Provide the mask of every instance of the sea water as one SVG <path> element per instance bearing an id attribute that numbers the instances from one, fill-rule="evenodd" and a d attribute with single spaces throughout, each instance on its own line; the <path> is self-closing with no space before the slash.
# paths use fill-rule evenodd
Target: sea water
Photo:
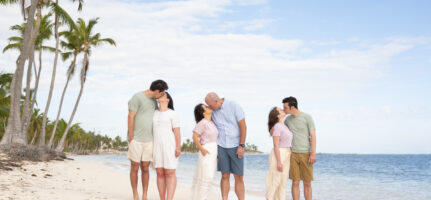
<path id="1" fill-rule="evenodd" d="M 431 200 L 431 155 L 361 155 L 317 154 L 317 161 L 314 166 L 314 180 L 312 183 L 313 195 L 313 199 L 320 200 L 413 200 Z M 244 178 L 246 190 L 251 193 L 257 194 L 256 199 L 262 199 L 265 192 L 265 181 L 268 170 L 268 155 L 263 154 L 261 155 L 245 155 L 245 171 Z M 92 155 L 90 156 L 80 156 L 74 157 L 75 159 L 93 161 L 102 163 L 117 170 L 128 173 L 130 168 L 130 164 L 125 155 Z M 193 154 L 180 155 L 177 173 L 179 184 L 187 185 L 191 185 L 197 160 L 197 155 Z M 220 173 L 217 172 L 214 181 L 214 185 L 220 184 Z M 287 199 L 291 199 L 290 192 L 290 181 L 288 181 L 287 195 Z M 150 177 L 155 178 L 155 173 L 152 169 Z M 302 188 L 301 184 L 301 199 L 303 199 Z M 231 185 L 233 186 L 234 181 L 231 177 Z M 234 194 L 232 189 L 230 197 Z"/>

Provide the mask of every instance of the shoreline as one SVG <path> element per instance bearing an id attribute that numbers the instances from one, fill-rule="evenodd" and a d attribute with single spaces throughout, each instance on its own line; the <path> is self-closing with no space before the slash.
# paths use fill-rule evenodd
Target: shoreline
<path id="1" fill-rule="evenodd" d="M 0 171 L 0 188 L 2 191 L 2 198 L 9 199 L 26 199 L 30 196 L 34 199 L 92 199 L 99 200 L 106 199 L 111 200 L 132 199 L 132 195 L 130 183 L 129 174 L 114 169 L 102 163 L 95 161 L 74 159 L 72 160 L 40 162 L 23 161 L 19 167 L 15 167 L 9 171 Z M 174 199 L 183 200 L 190 200 L 191 186 L 184 184 L 179 179 Z M 158 195 L 155 176 L 150 179 L 148 200 L 154 200 L 158 199 Z M 213 186 L 209 196 L 209 200 L 217 200 L 221 199 L 220 188 L 217 186 Z M 262 199 L 261 195 L 246 191 L 246 195 L 247 199 Z M 142 194 L 141 180 L 138 184 L 138 192 Z M 234 194 L 234 189 L 231 188 L 230 196 Z"/>

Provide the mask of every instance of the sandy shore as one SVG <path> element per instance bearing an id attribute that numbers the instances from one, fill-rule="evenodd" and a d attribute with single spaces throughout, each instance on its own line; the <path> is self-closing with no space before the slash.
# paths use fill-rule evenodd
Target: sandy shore
<path id="1" fill-rule="evenodd" d="M 17 199 L 31 199 L 52 200 L 56 199 L 75 200 L 108 200 L 112 199 L 119 200 L 125 200 L 132 199 L 130 183 L 128 174 L 113 169 L 100 163 L 88 161 L 74 160 L 68 160 L 64 161 L 55 161 L 34 163 L 30 162 L 24 162 L 22 168 L 15 168 L 11 171 L 0 171 L 0 200 Z M 174 199 L 183 200 L 189 200 L 190 192 L 191 188 L 184 186 L 179 182 Z M 154 178 L 150 181 L 149 192 L 149 200 L 154 200 L 158 199 L 157 187 Z M 216 200 L 221 199 L 221 195 L 217 192 L 219 188 L 214 188 L 212 193 L 209 196 L 211 200 Z M 249 193 L 246 199 L 262 199 L 262 197 L 258 198 L 252 198 Z M 138 188 L 142 187 L 139 184 Z"/>

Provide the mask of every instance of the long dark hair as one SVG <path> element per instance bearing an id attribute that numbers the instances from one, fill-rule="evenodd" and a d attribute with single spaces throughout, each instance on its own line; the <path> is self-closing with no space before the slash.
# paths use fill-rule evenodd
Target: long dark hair
<path id="1" fill-rule="evenodd" d="M 172 110 L 174 110 L 174 106 L 172 97 L 171 96 L 167 91 L 166 93 L 168 100 L 169 98 L 168 108 Z"/>
<path id="2" fill-rule="evenodd" d="M 202 108 L 203 104 L 201 103 L 197 105 L 196 105 L 194 109 L 194 114 L 196 123 L 200 122 L 204 117 L 204 113 L 205 111 L 203 107 Z"/>
<path id="3" fill-rule="evenodd" d="M 279 117 L 278 119 L 279 111 L 278 112 L 277 107 L 275 107 L 270 111 L 268 119 L 268 130 L 270 133 L 271 129 L 275 126 L 275 124 L 279 122 Z M 272 136 L 271 132 L 270 135 Z"/>

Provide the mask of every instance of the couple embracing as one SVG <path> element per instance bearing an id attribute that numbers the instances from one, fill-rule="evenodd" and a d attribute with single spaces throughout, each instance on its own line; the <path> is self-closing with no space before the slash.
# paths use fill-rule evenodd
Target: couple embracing
<path id="1" fill-rule="evenodd" d="M 143 193 L 142 199 L 146 200 L 148 195 L 149 175 L 149 167 L 151 162 L 157 173 L 157 186 L 161 200 L 172 200 L 175 192 L 177 181 L 175 171 L 178 164 L 178 158 L 181 152 L 180 147 L 181 138 L 180 133 L 180 125 L 178 117 L 174 109 L 172 97 L 166 91 L 168 87 L 167 83 L 162 80 L 157 80 L 151 83 L 150 88 L 144 91 L 136 93 L 128 102 L 129 113 L 128 116 L 128 143 L 129 148 L 127 156 L 131 163 L 130 177 L 134 200 L 139 200 L 137 189 L 139 167 L 141 170 Z"/>
<path id="2" fill-rule="evenodd" d="M 273 140 L 273 149 L 269 157 L 269 170 L 266 182 L 266 199 L 271 200 L 284 200 L 286 197 L 286 184 L 288 175 L 292 182 L 292 187 L 291 191 L 293 200 L 299 200 L 300 194 L 299 184 L 302 179 L 303 183 L 305 200 L 312 200 L 311 182 L 313 179 L 313 165 L 316 161 L 316 139 L 314 123 L 311 116 L 298 110 L 298 103 L 295 97 L 288 97 L 282 100 L 283 105 L 283 109 L 275 107 L 270 111 L 268 119 L 268 129 Z M 290 115 L 286 117 L 287 113 Z"/>

